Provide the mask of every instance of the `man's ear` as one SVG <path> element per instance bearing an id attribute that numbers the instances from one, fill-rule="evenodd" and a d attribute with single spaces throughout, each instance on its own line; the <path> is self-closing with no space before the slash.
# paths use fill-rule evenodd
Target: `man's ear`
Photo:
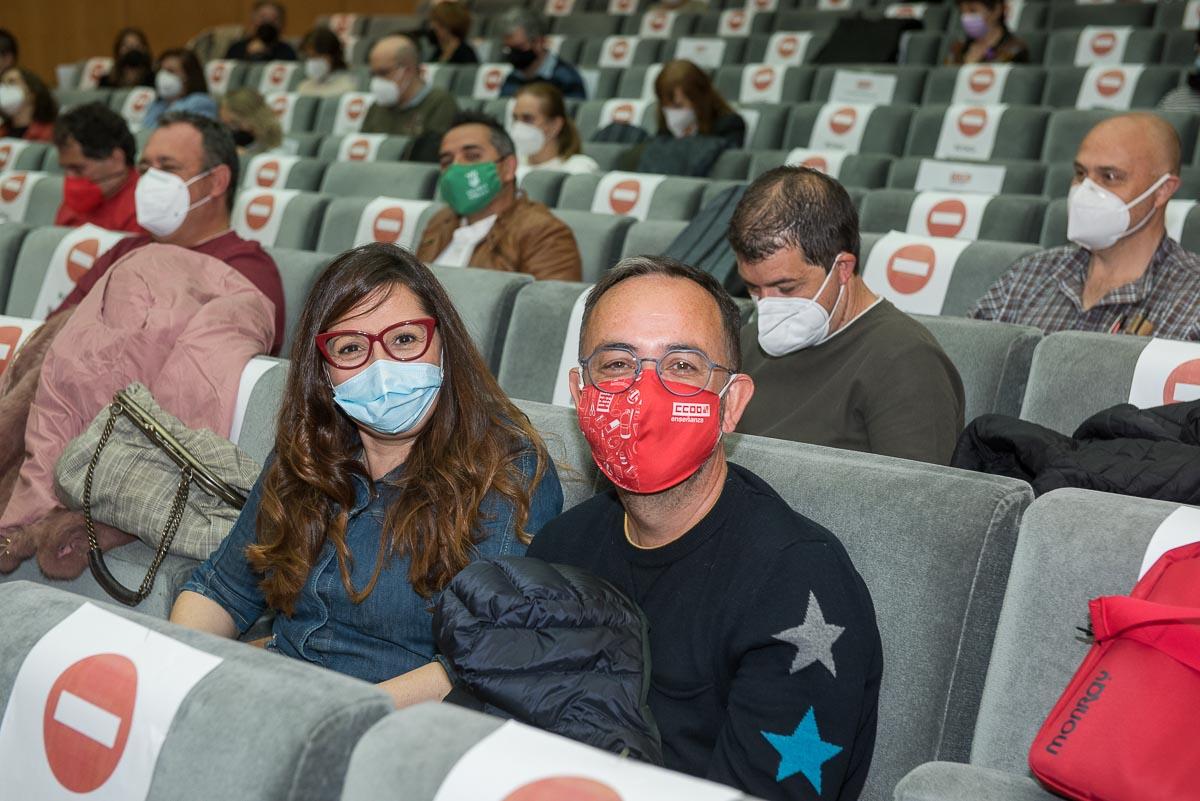
<path id="1" fill-rule="evenodd" d="M 1154 195 L 1154 205 L 1155 209 L 1166 206 L 1181 185 L 1181 178 L 1173 173 L 1156 191 Z"/>
<path id="2" fill-rule="evenodd" d="M 568 378 L 569 388 L 574 404 L 578 409 L 583 388 L 583 382 L 581 369 L 577 367 L 569 370 Z"/>
<path id="3" fill-rule="evenodd" d="M 843 252 L 837 256 L 836 268 L 838 272 L 836 280 L 839 285 L 846 285 L 854 276 L 857 264 L 857 260 L 855 256 L 849 253 Z"/>
<path id="4" fill-rule="evenodd" d="M 499 162 L 498 169 L 502 184 L 515 183 L 518 164 L 517 158 L 513 153 L 502 158 Z"/>
<path id="5" fill-rule="evenodd" d="M 751 377 L 744 374 L 735 374 L 725 392 L 724 397 L 724 411 L 721 426 L 723 433 L 729 434 L 734 432 L 754 393 L 755 387 Z"/>
<path id="6" fill-rule="evenodd" d="M 213 169 L 211 176 L 212 181 L 209 195 L 215 199 L 232 191 L 231 183 L 232 175 L 228 165 L 222 164 Z"/>

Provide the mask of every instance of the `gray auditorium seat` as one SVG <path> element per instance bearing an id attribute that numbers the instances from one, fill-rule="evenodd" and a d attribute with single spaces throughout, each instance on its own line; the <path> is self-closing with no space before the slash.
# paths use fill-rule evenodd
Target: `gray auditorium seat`
<path id="1" fill-rule="evenodd" d="M 52 226 L 62 202 L 65 177 L 61 175 L 47 175 L 36 183 L 30 190 L 30 194 L 24 217 L 24 222 L 32 227 Z"/>
<path id="2" fill-rule="evenodd" d="M 747 150 L 727 150 L 721 154 L 709 172 L 709 178 L 716 180 L 746 180 L 753 155 Z"/>
<path id="3" fill-rule="evenodd" d="M 1007 76 L 999 102 L 1011 105 L 1040 105 L 1047 72 L 1040 66 L 1018 66 L 1012 67 Z M 961 67 L 953 66 L 942 66 L 931 69 L 925 84 L 923 102 L 927 104 L 950 104 L 953 100 L 957 81 L 961 70 L 985 69 L 986 65 Z M 962 99 L 962 102 L 970 102 L 970 97 Z"/>
<path id="4" fill-rule="evenodd" d="M 579 210 L 555 209 L 552 213 L 571 228 L 582 259 L 582 280 L 591 283 L 599 280 L 605 271 L 617 262 L 627 230 L 635 222 L 634 218 Z"/>
<path id="5" fill-rule="evenodd" d="M 875 74 L 894 76 L 896 80 L 895 90 L 891 102 L 907 104 L 920 104 L 924 89 L 928 69 L 922 66 L 871 65 L 855 67 L 837 65 L 821 67 L 817 69 L 811 95 L 811 101 L 823 103 L 830 101 L 831 90 L 835 75 L 839 72 L 850 74 L 862 74 L 868 79 Z"/>
<path id="6" fill-rule="evenodd" d="M 1121 113 L 1112 111 L 1092 110 L 1061 109 L 1053 112 L 1045 131 L 1044 146 L 1040 159 L 1045 163 L 1073 162 L 1079 145 L 1085 136 L 1098 122 Z M 1200 120 L 1196 115 L 1179 112 L 1156 112 L 1174 126 L 1181 137 L 1183 163 L 1190 163 L 1195 149 Z"/>
<path id="7" fill-rule="evenodd" d="M 10 287 L 21 246 L 32 227 L 16 222 L 8 222 L 0 225 L 0 309 L 4 309 L 7 304 Z"/>
<path id="8" fill-rule="evenodd" d="M 1084 35 L 1092 36 L 1101 35 L 1104 31 L 1089 31 L 1085 29 L 1074 28 L 1052 30 L 1048 37 L 1044 62 L 1049 67 L 1074 65 L 1080 37 Z M 1134 29 L 1130 34 L 1122 63 L 1137 64 L 1153 64 L 1159 62 L 1163 44 L 1163 32 L 1151 29 Z"/>
<path id="9" fill-rule="evenodd" d="M 1029 379 L 1020 417 L 1069 435 L 1086 419 L 1097 412 L 1128 401 L 1138 359 L 1151 340 L 1147 337 L 1117 336 L 1097 333 L 1067 331 L 1050 334 L 1037 345 L 1032 362 Z"/>
<path id="10" fill-rule="evenodd" d="M 556 206 L 563 182 L 568 174 L 559 170 L 536 169 L 529 171 L 519 183 L 519 187 L 529 199 L 542 203 L 547 206 L 552 208 Z"/>
<path id="11" fill-rule="evenodd" d="M 897 155 L 903 153 L 908 134 L 909 123 L 913 116 L 913 107 L 905 105 L 876 106 L 866 125 L 858 152 Z M 795 105 L 782 142 L 784 148 L 808 147 L 812 137 L 813 129 L 823 104 L 817 102 Z"/>
<path id="12" fill-rule="evenodd" d="M 551 26 L 553 33 L 559 35 L 593 37 L 601 38 L 618 33 L 621 26 L 621 17 L 597 13 L 574 13 L 570 15 L 553 18 Z M 630 35 L 637 34 L 635 29 Z"/>
<path id="13" fill-rule="evenodd" d="M 1003 167 L 1005 171 L 1001 188 L 1001 194 L 1039 195 L 1043 193 L 1044 182 L 1047 168 L 1040 163 L 1024 161 L 1006 161 L 993 159 L 986 162 L 987 166 Z M 914 189 L 922 161 L 938 162 L 938 160 L 922 157 L 903 157 L 893 161 L 887 181 L 888 188 L 905 189 Z"/>
<path id="14" fill-rule="evenodd" d="M 1021 513 L 1033 496 L 1024 482 L 885 457 L 736 434 L 724 438 L 730 461 L 751 467 L 795 509 L 838 534 L 871 591 L 883 641 L 886 671 L 880 698 L 878 733 L 874 758 L 862 798 L 866 801 L 888 800 L 898 778 L 930 758 L 967 759 L 985 671 Z M 570 450 L 578 461 L 567 466 L 586 476 L 596 473 L 573 410 L 522 401 L 518 403 L 541 433 L 575 444 Z M 843 495 L 847 482 L 870 495 L 863 503 L 846 504 Z M 911 497 L 914 490 L 920 494 L 912 503 L 895 503 L 896 497 Z"/>
<path id="15" fill-rule="evenodd" d="M 989 202 L 981 220 L 978 239 L 1005 242 L 1037 244 L 1039 241 L 1046 200 L 1034 195 L 997 195 Z M 861 231 L 883 233 L 892 230 L 906 230 L 912 205 L 920 193 L 912 190 L 892 189 L 877 189 L 868 192 L 862 206 L 860 218 Z"/>
<path id="16" fill-rule="evenodd" d="M 1087 108 L 1077 102 L 1082 84 L 1090 71 L 1087 67 L 1063 67 L 1049 68 L 1043 101 L 1044 105 L 1060 108 Z M 1179 68 L 1164 66 L 1148 66 L 1141 72 L 1129 103 L 1129 109 L 1153 109 L 1167 92 L 1179 83 Z M 1105 70 L 1100 70 L 1098 74 L 1103 75 Z"/>
<path id="17" fill-rule="evenodd" d="M 310 289 L 321 271 L 333 260 L 328 254 L 278 247 L 269 247 L 268 251 L 278 267 L 284 290 L 285 316 L 284 338 L 282 354 L 289 353 L 295 333 L 295 328 L 306 301 Z"/>
<path id="18" fill-rule="evenodd" d="M 316 249 L 322 253 L 337 254 L 348 250 L 356 245 L 355 238 L 362 215 L 375 198 L 363 197 L 338 197 L 331 200 L 325 212 Z M 414 249 L 419 242 L 422 231 L 429 220 L 443 205 L 428 201 L 428 206 L 421 212 L 409 248 Z"/>
<path id="19" fill-rule="evenodd" d="M 378 722 L 359 742 L 352 756 L 341 801 L 377 801 L 390 796 L 396 787 L 403 787 L 407 801 L 432 801 L 453 767 L 479 742 L 493 733 L 505 722 L 501 719 L 449 704 L 424 703 L 395 713 Z M 754 801 L 746 797 L 739 797 L 736 801 Z M 406 758 L 396 759 L 395 754 L 404 754 Z"/>
<path id="20" fill-rule="evenodd" d="M 56 149 L 49 144 L 41 142 L 25 142 L 24 140 L 0 139 L 0 173 L 8 171 L 38 171 L 43 169 L 45 159 L 49 152 L 53 151 L 57 153 Z M 13 149 L 19 150 L 14 157 Z"/>
<path id="21" fill-rule="evenodd" d="M 1155 12 L 1154 4 L 1139 3 L 1135 4 L 1118 3 L 1095 5 L 1082 5 L 1050 2 L 1047 26 L 1052 29 L 1081 28 L 1091 25 L 1102 26 L 1119 26 L 1150 27 L 1154 18 Z"/>
<path id="22" fill-rule="evenodd" d="M 490 370 L 496 372 L 501 356 L 501 348 L 506 339 L 515 301 L 523 290 L 533 283 L 530 275 L 483 269 L 447 267 L 432 265 L 431 269 L 450 297 Z"/>
<path id="23" fill-rule="evenodd" d="M 675 238 L 689 225 L 686 221 L 648 220 L 640 222 L 635 222 L 627 231 L 620 255 L 621 259 L 638 255 L 662 255 Z"/>
<path id="24" fill-rule="evenodd" d="M 608 38 L 596 32 L 588 32 L 584 37 L 584 42 L 579 61 L 577 66 L 594 66 L 598 65 Z M 659 62 L 660 51 L 665 42 L 657 39 L 640 39 L 635 43 L 632 59 L 632 63 L 636 65 L 646 65 Z"/>
<path id="25" fill-rule="evenodd" d="M 1194 31 L 1165 28 L 1165 40 L 1162 55 L 1161 62 L 1183 68 L 1193 63 L 1194 59 L 1195 36 Z"/>
<path id="26" fill-rule="evenodd" d="M 48 226 L 29 230 L 21 240 L 12 271 L 4 313 L 10 316 L 29 318 L 33 315 L 39 292 L 52 256 L 59 243 L 71 229 L 57 226 Z"/>
<path id="27" fill-rule="evenodd" d="M 518 295 L 514 304 L 496 375 L 502 388 L 513 398 L 548 403 L 552 401 L 572 307 L 582 292 L 588 289 L 588 284 L 556 281 L 537 281 L 526 287 Z"/>
<path id="28" fill-rule="evenodd" d="M 747 132 L 743 145 L 744 149 L 772 149 L 780 147 L 790 116 L 790 108 L 784 105 L 761 103 L 740 103 L 733 106 L 734 110 L 740 114 L 746 123 Z"/>
<path id="29" fill-rule="evenodd" d="M 994 413 L 1016 417 L 1019 413 L 1024 395 L 1034 349 L 1043 334 L 1036 328 L 996 322 L 943 316 L 912 315 L 932 333 L 956 367 L 963 382 L 965 394 L 965 420 L 969 422 L 982 414 Z"/>
<path id="30" fill-rule="evenodd" d="M 1005 109 L 997 128 L 994 144 L 990 158 L 984 160 L 1036 160 L 1042 147 L 1049 111 L 1038 107 L 1013 106 Z M 946 113 L 951 113 L 952 106 L 926 106 L 918 109 L 913 117 L 904 155 L 931 157 L 935 156 Z"/>
<path id="31" fill-rule="evenodd" d="M 1028 753 L 1035 734 L 1091 647 L 1076 629 L 1088 619 L 1088 600 L 1099 596 L 1128 594 L 1135 582 L 1145 549 L 1157 528 L 1179 505 L 1076 489 L 1060 489 L 1039 498 L 1026 510 L 1013 560 L 979 712 L 969 764 L 929 763 L 911 772 L 896 786 L 895 801 L 961 801 L 968 798 L 995 801 L 1053 801 L 1060 797 L 1042 790 L 1029 774 Z"/>
<path id="32" fill-rule="evenodd" d="M 373 161 L 398 161 L 404 158 L 412 141 L 410 137 L 402 136 L 388 136 L 380 142 Z M 324 138 L 319 148 L 317 158 L 329 162 L 338 161 L 339 150 L 345 138 L 356 138 L 356 134 L 349 134 L 344 136 L 328 136 Z M 357 158 L 352 155 L 348 160 L 368 160 L 364 158 Z"/>
<path id="33" fill-rule="evenodd" d="M 813 68 L 804 66 L 776 67 L 763 74 L 765 64 L 731 64 L 718 69 L 714 83 L 722 96 L 729 100 L 751 102 L 753 97 L 742 97 L 743 80 L 752 80 L 761 73 L 770 78 L 774 72 L 774 80 L 782 80 L 779 97 L 781 103 L 797 103 L 810 101 L 816 72 Z M 744 76 L 747 71 L 751 74 L 749 79 Z"/>
<path id="34" fill-rule="evenodd" d="M 295 162 L 287 172 L 286 181 L 278 183 L 279 159 L 269 154 L 263 154 L 252 159 L 242 165 L 241 185 L 245 188 L 262 187 L 285 189 L 296 189 L 312 192 L 318 191 L 328 165 L 326 160 L 311 158 L 302 158 Z"/>
<path id="35" fill-rule="evenodd" d="M 874 154 L 851 154 L 846 156 L 836 177 L 839 182 L 849 188 L 875 189 L 885 186 L 893 160 L 890 156 Z M 785 150 L 754 151 L 748 176 L 752 180 L 771 169 L 785 164 L 791 151 Z"/>
<path id="36" fill-rule="evenodd" d="M 259 199 L 281 190 L 244 189 L 239 195 L 234 207 L 233 226 L 243 238 L 255 238 L 265 246 L 302 250 L 313 250 L 316 246 L 324 211 L 331 198 L 321 193 L 301 192 L 288 201 L 282 212 L 283 216 L 273 240 L 253 233 L 254 225 L 252 221 L 255 209 L 259 206 Z M 272 214 L 279 214 L 277 205 Z"/>
<path id="37" fill-rule="evenodd" d="M 1059 197 L 1047 204 L 1042 230 L 1038 242 L 1045 248 L 1057 247 L 1068 243 L 1067 235 L 1068 229 L 1068 206 L 1066 197 Z"/>
<path id="38" fill-rule="evenodd" d="M 695 178 L 667 177 L 655 190 L 648 212 L 648 219 L 689 220 L 699 208 L 701 196 L 707 181 Z M 595 193 L 602 176 L 595 174 L 574 174 L 568 176 L 562 186 L 558 208 L 568 210 L 590 211 Z"/>
<path id="39" fill-rule="evenodd" d="M 275 654 L 174 625 L 136 612 L 109 606 L 105 610 L 200 651 L 220 657 L 221 662 L 192 688 L 183 700 L 169 730 L 146 735 L 163 739 L 146 798 L 150 801 L 196 801 L 217 798 L 236 798 L 248 801 L 326 801 L 340 792 L 352 750 L 363 733 L 392 709 L 389 699 L 369 684 Z M 7 656 L 0 671 L 0 702 L 7 705 L 23 658 L 41 638 L 81 606 L 86 600 L 63 590 L 26 582 L 0 583 L 0 599 L 10 618 L 0 632 L 0 650 Z M 262 729 L 265 717 L 269 719 L 273 734 L 250 745 L 245 738 Z M 220 770 L 205 769 L 196 755 L 219 760 Z M 174 665 L 158 662 L 152 670 L 172 670 Z M 138 726 L 138 717 L 125 725 Z"/>
<path id="40" fill-rule="evenodd" d="M 373 163 L 351 162 L 339 162 L 330 165 L 326 172 L 321 188 L 322 192 L 337 196 L 386 196 L 407 199 L 433 199 L 439 172 L 437 165 L 411 162 L 377 162 Z"/>

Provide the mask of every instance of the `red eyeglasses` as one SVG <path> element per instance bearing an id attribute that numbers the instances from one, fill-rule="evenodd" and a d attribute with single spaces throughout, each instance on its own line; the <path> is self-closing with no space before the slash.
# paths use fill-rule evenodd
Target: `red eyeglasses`
<path id="1" fill-rule="evenodd" d="M 410 361 L 421 357 L 427 352 L 437 325 L 437 319 L 429 317 L 397 322 L 377 334 L 351 330 L 334 331 L 316 335 L 315 342 L 326 362 L 339 369 L 352 369 L 362 366 L 369 360 L 373 343 L 378 342 L 389 357 L 398 361 Z"/>

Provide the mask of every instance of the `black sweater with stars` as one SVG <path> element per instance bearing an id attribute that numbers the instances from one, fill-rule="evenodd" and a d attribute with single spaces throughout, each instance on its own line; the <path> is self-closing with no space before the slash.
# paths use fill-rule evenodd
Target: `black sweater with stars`
<path id="1" fill-rule="evenodd" d="M 763 799 L 857 799 L 865 781 L 874 746 L 882 660 L 880 640 L 870 594 L 840 542 L 829 531 L 793 511 L 771 487 L 749 471 L 731 463 L 723 491 L 711 511 L 691 530 L 665 547 L 649 550 L 635 548 L 624 536 L 624 511 L 614 490 L 595 496 L 545 525 L 529 549 L 528 556 L 584 568 L 613 583 L 641 606 L 649 621 L 652 676 L 649 703 L 661 731 L 667 767 L 732 786 Z"/>

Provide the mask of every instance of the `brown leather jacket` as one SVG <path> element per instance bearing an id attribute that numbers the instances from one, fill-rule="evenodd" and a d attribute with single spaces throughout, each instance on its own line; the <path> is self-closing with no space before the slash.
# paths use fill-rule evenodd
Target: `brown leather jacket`
<path id="1" fill-rule="evenodd" d="M 536 279 L 581 281 L 581 256 L 571 230 L 543 204 L 521 196 L 516 198 L 512 206 L 500 214 L 490 232 L 476 247 L 469 262 L 469 266 L 504 271 L 528 273 Z M 431 264 L 450 242 L 460 220 L 450 208 L 443 208 L 429 222 L 422 236 L 417 252 L 418 259 Z"/>

